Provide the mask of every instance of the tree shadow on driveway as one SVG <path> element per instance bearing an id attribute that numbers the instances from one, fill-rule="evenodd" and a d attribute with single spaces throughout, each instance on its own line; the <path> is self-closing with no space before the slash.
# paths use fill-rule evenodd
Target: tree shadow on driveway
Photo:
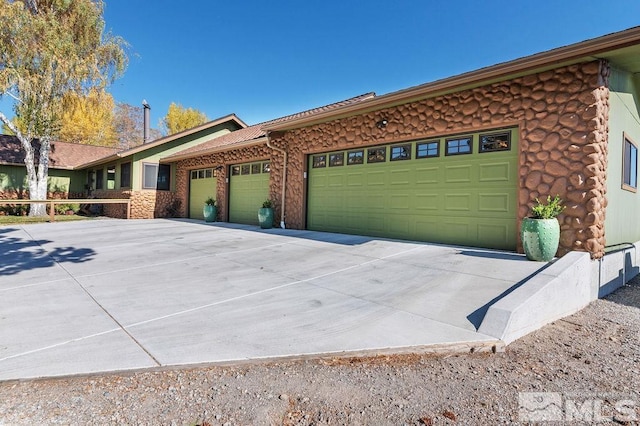
<path id="1" fill-rule="evenodd" d="M 71 262 L 72 263 L 80 263 L 92 260 L 96 253 L 93 249 L 86 248 L 66 247 L 56 247 L 50 251 L 43 248 L 43 244 L 49 243 L 52 241 L 44 240 L 28 240 L 12 236 L 6 235 L 11 232 L 19 230 L 15 228 L 8 228 L 6 229 L 0 229 L 0 276 L 13 275 L 26 270 L 50 267 L 57 263 Z"/>

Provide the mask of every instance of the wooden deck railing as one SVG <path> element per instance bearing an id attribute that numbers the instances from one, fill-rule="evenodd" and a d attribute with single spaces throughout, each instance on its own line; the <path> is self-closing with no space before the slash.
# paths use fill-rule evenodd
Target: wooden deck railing
<path id="1" fill-rule="evenodd" d="M 131 211 L 131 199 L 100 199 L 94 198 L 92 199 L 58 199 L 36 200 L 28 199 L 6 200 L 0 200 L 0 205 L 29 204 L 49 204 L 50 221 L 55 221 L 55 204 L 127 204 L 127 209 L 126 218 L 129 219 Z"/>

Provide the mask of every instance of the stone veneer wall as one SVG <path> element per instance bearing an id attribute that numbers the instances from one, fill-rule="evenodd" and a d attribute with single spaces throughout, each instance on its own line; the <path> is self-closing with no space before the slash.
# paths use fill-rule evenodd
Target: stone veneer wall
<path id="1" fill-rule="evenodd" d="M 117 199 L 119 198 L 124 199 L 131 198 L 131 208 L 130 219 L 150 219 L 160 217 L 167 217 L 167 209 L 172 202 L 176 199 L 175 193 L 168 191 L 142 190 L 141 191 L 121 190 L 96 190 L 93 194 L 94 198 Z M 126 218 L 126 204 L 103 204 L 103 211 L 106 216 L 116 218 Z"/>
<path id="2" fill-rule="evenodd" d="M 176 199 L 180 201 L 180 216 L 186 217 L 189 203 L 188 192 L 190 176 L 189 174 L 190 170 L 211 167 L 223 166 L 223 169 L 217 171 L 217 190 L 218 218 L 225 221 L 228 216 L 228 208 L 227 204 L 228 196 L 227 191 L 228 185 L 226 181 L 229 166 L 236 164 L 257 161 L 271 160 L 270 187 L 273 192 L 273 187 L 280 187 L 278 181 L 274 181 L 274 166 L 280 171 L 281 165 L 277 167 L 272 158 L 272 150 L 264 145 L 255 145 L 235 150 L 210 154 L 179 161 L 176 168 Z"/>
<path id="3" fill-rule="evenodd" d="M 604 219 L 606 203 L 606 174 L 608 111 L 608 63 L 603 60 L 564 67 L 482 87 L 458 92 L 271 135 L 272 144 L 289 152 L 286 200 L 287 228 L 303 229 L 305 223 L 304 206 L 306 154 L 451 134 L 473 132 L 504 126 L 519 125 L 520 137 L 518 223 L 527 216 L 535 199 L 557 194 L 565 200 L 566 210 L 559 218 L 561 230 L 560 256 L 571 250 L 589 251 L 594 259 L 604 255 Z M 280 206 L 281 158 L 279 154 L 272 153 L 272 196 L 276 206 Z M 375 123 L 384 118 L 389 122 L 382 130 Z"/>

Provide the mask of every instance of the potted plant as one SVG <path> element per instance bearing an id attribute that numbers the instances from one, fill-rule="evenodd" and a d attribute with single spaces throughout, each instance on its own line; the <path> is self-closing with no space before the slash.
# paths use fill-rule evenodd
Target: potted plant
<path id="1" fill-rule="evenodd" d="M 210 197 L 206 200 L 205 199 L 205 204 L 203 208 L 203 215 L 206 222 L 214 222 L 216 218 L 217 212 L 216 200 L 214 198 Z"/>
<path id="2" fill-rule="evenodd" d="M 273 224 L 273 216 L 274 218 L 272 204 L 271 200 L 265 200 L 262 205 L 258 212 L 258 219 L 261 229 L 267 229 L 272 228 Z"/>
<path id="3" fill-rule="evenodd" d="M 565 208 L 562 204 L 561 198 L 557 195 L 553 199 L 549 195 L 545 203 L 536 198 L 536 204 L 531 208 L 532 216 L 523 219 L 521 226 L 521 238 L 524 250 L 528 259 L 536 261 L 543 261 L 548 262 L 554 257 L 558 248 L 560 235 L 560 226 L 557 217 Z"/>

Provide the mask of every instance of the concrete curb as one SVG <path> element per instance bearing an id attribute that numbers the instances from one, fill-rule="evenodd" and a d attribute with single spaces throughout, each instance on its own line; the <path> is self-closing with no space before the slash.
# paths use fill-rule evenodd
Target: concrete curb
<path id="1" fill-rule="evenodd" d="M 585 252 L 571 252 L 558 259 L 547 268 L 534 276 L 521 286 L 498 301 L 489 308 L 477 332 L 497 338 L 507 344 L 551 322 L 579 311 L 590 303 L 592 299 L 591 280 L 591 262 L 589 254 Z"/>

